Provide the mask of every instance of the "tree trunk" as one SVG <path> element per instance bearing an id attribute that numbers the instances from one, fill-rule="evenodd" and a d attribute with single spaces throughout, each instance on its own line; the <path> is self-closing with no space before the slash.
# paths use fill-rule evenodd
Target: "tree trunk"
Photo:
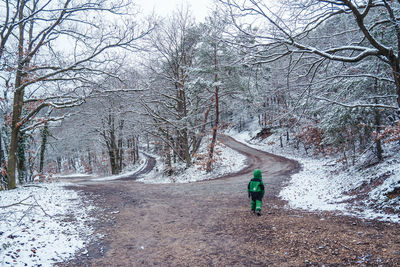
<path id="1" fill-rule="evenodd" d="M 43 174 L 44 164 L 45 152 L 47 143 L 47 139 L 49 134 L 48 124 L 46 122 L 41 132 L 42 141 L 41 146 L 40 155 L 39 172 L 41 174 Z"/>
<path id="2" fill-rule="evenodd" d="M 399 59 L 393 56 L 392 59 L 392 63 L 393 75 L 396 87 L 397 97 L 397 102 L 399 109 L 400 107 L 400 73 Z"/>
<path id="3" fill-rule="evenodd" d="M 88 147 L 88 152 L 87 150 L 88 156 L 88 164 L 89 166 L 88 173 L 91 174 L 93 173 L 93 160 L 92 153 Z"/>
<path id="4" fill-rule="evenodd" d="M 123 167 L 123 157 L 124 153 L 123 146 L 123 134 L 124 120 L 120 120 L 119 130 L 119 134 L 117 152 L 117 162 L 118 168 L 117 172 L 119 173 L 122 171 Z"/>
<path id="5" fill-rule="evenodd" d="M 377 138 L 375 138 L 376 149 L 377 153 L 377 157 L 379 161 L 382 161 L 383 159 L 383 150 L 381 142 L 381 139 Z M 375 114 L 375 122 L 376 130 L 377 134 L 379 134 L 381 126 L 380 127 L 381 121 L 381 115 L 378 109 L 376 109 L 374 110 Z M 378 101 L 376 98 L 375 101 L 376 105 L 378 102 Z"/>
<path id="6" fill-rule="evenodd" d="M 204 117 L 203 124 L 198 137 L 194 146 L 192 153 L 192 155 L 196 154 L 198 150 L 199 149 L 203 138 L 205 134 L 205 131 L 208 118 L 209 112 L 211 110 L 211 106 L 209 107 L 208 107 L 204 114 Z"/>
<path id="7" fill-rule="evenodd" d="M 111 174 L 114 174 L 112 175 L 119 173 L 117 172 L 116 159 L 115 154 L 113 150 L 111 150 L 110 149 L 109 154 L 111 169 Z"/>
<path id="8" fill-rule="evenodd" d="M 206 170 L 207 172 L 211 172 L 212 170 L 212 166 L 214 154 L 214 152 L 217 136 L 217 132 L 219 124 L 219 87 L 217 84 L 215 87 L 214 99 L 215 97 L 215 124 L 213 128 L 212 134 L 212 138 L 209 151 L 209 158 L 207 162 Z M 214 46 L 214 69 L 215 73 L 214 78 L 214 82 L 217 83 L 218 81 L 218 70 L 217 63 L 218 65 L 217 56 L 217 47 L 215 43 Z"/>
<path id="9" fill-rule="evenodd" d="M 13 102 L 13 106 L 11 128 L 11 136 L 9 154 L 7 169 L 8 180 L 7 187 L 9 189 L 14 189 L 16 186 L 16 175 L 17 159 L 18 141 L 20 133 L 20 127 L 19 122 L 22 111 L 24 94 L 24 90 L 22 86 L 22 80 L 24 75 L 23 68 L 23 62 L 22 62 L 24 51 L 24 23 L 19 23 L 18 58 L 18 64 L 15 81 L 15 89 Z M 19 20 L 22 21 L 23 17 L 23 10 L 25 5 L 25 1 L 23 0 L 20 5 L 19 16 Z"/>
<path id="10" fill-rule="evenodd" d="M 111 170 L 111 174 L 118 174 L 118 170 L 117 163 L 118 165 L 117 157 L 117 153 L 118 153 L 115 134 L 115 121 L 114 116 L 110 114 L 108 117 L 107 124 L 108 130 L 107 132 L 104 128 L 103 135 L 104 139 L 105 139 L 108 151 Z"/>
<path id="11" fill-rule="evenodd" d="M 346 165 L 347 166 L 348 166 L 348 162 L 346 154 L 346 151 L 344 147 L 342 148 L 343 150 L 343 158 Z"/>
<path id="12" fill-rule="evenodd" d="M 6 170 L 5 153 L 4 153 L 2 136 L 0 136 L 0 171 L 0 191 L 1 191 L 4 185 L 5 185 L 7 181 L 6 182 L 7 177 L 4 172 L 3 169 Z"/>
<path id="13" fill-rule="evenodd" d="M 189 141 L 187 129 L 185 128 L 183 131 L 183 147 L 184 157 L 186 164 L 186 168 L 189 168 L 191 165 L 191 158 L 190 154 Z"/>
<path id="14" fill-rule="evenodd" d="M 381 129 L 381 114 L 379 110 L 380 109 L 375 108 L 374 111 L 375 124 L 376 130 L 376 132 L 378 135 Z M 381 141 L 379 138 L 375 138 L 376 147 L 377 155 L 378 160 L 381 161 L 383 160 L 383 150 L 382 146 Z M 378 87 L 378 79 L 375 79 L 374 85 L 374 89 L 375 93 L 378 93 L 379 88 Z M 398 100 L 399 102 L 400 94 L 400 87 L 399 89 L 400 84 L 397 83 L 400 81 L 396 81 L 396 86 L 398 86 L 397 90 L 398 94 Z M 378 62 L 377 69 L 377 73 L 381 72 L 380 71 L 380 66 Z M 374 100 L 375 104 L 378 104 L 378 100 L 376 97 Z M 398 74 L 394 74 L 395 78 L 397 75 L 397 79 L 399 79 Z M 400 106 L 400 101 L 399 103 L 399 108 Z"/>
<path id="15" fill-rule="evenodd" d="M 216 142 L 217 132 L 217 126 L 214 126 L 213 129 L 212 134 L 212 138 L 209 150 L 209 157 L 207 163 L 206 170 L 207 172 L 211 172 L 212 171 L 212 167 L 214 152 Z"/>
<path id="16" fill-rule="evenodd" d="M 149 145 L 150 141 L 149 140 L 149 134 L 146 134 L 146 139 L 147 147 L 147 151 L 149 151 L 150 150 Z"/>
<path id="17" fill-rule="evenodd" d="M 127 138 L 128 144 L 128 148 L 130 148 L 130 156 L 132 160 L 133 164 L 136 164 L 137 160 L 136 155 L 136 150 L 135 152 L 136 147 L 135 142 L 135 138 L 134 136 L 132 137 L 128 139 Z"/>
<path id="18" fill-rule="evenodd" d="M 58 173 L 61 173 L 62 169 L 62 158 L 58 156 L 56 160 L 57 160 Z"/>
<path id="19" fill-rule="evenodd" d="M 135 146 L 136 160 L 139 160 L 139 136 L 136 136 Z"/>
<path id="20" fill-rule="evenodd" d="M 170 148 L 166 142 L 165 147 L 165 152 L 167 157 L 166 157 L 168 169 L 169 172 L 172 168 L 172 166 L 171 157 Z M 167 134 L 166 138 L 168 141 L 170 137 L 169 136 L 169 131 L 167 128 Z"/>
<path id="21" fill-rule="evenodd" d="M 69 170 L 70 170 L 74 169 L 72 170 L 76 171 L 74 158 L 70 158 L 69 161 Z"/>
<path id="22" fill-rule="evenodd" d="M 173 163 L 175 164 L 177 163 L 177 159 L 179 148 L 179 139 L 177 136 L 176 138 L 170 137 L 171 142 L 171 146 L 175 149 L 172 150 L 173 156 L 172 154 L 173 158 Z"/>
<path id="23" fill-rule="evenodd" d="M 267 114 L 266 111 L 263 115 L 263 117 L 264 121 L 263 122 L 265 128 L 267 125 Z"/>
<path id="24" fill-rule="evenodd" d="M 11 126 L 11 136 L 9 152 L 9 156 L 7 168 L 8 172 L 8 186 L 7 184 L 8 189 L 14 189 L 16 186 L 16 172 L 17 158 L 18 142 L 20 135 L 20 127 L 18 124 L 22 110 L 23 102 L 23 91 L 17 90 L 14 94 L 13 108 L 13 112 Z M 22 82 L 17 77 L 16 88 L 18 88 Z"/>
<path id="25" fill-rule="evenodd" d="M 22 134 L 21 134 L 18 141 L 17 154 L 17 160 L 18 176 L 18 180 L 20 184 L 22 184 L 26 182 L 26 159 L 25 155 L 26 141 L 26 136 Z"/>

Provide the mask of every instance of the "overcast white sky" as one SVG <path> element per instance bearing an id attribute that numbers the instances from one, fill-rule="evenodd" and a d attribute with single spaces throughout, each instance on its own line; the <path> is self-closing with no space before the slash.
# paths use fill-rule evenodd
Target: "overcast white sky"
<path id="1" fill-rule="evenodd" d="M 197 21 L 203 21 L 204 17 L 208 14 L 208 10 L 212 5 L 213 0 L 135 0 L 134 3 L 141 7 L 144 13 L 150 14 L 154 10 L 157 15 L 163 16 L 167 16 L 172 13 L 172 12 L 183 4 L 187 2 L 190 6 L 190 10 L 192 10 L 193 14 Z"/>

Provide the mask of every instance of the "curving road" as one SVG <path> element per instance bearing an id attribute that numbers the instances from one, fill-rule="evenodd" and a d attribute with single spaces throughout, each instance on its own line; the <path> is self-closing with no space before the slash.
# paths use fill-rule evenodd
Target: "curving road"
<path id="1" fill-rule="evenodd" d="M 379 257 L 382 263 L 394 264 L 400 261 L 395 252 L 399 245 L 399 228 L 375 222 L 370 224 L 348 217 L 337 216 L 331 213 L 317 214 L 284 209 L 284 203 L 275 196 L 283 182 L 289 178 L 289 174 L 299 170 L 299 163 L 251 148 L 228 137 L 219 137 L 222 142 L 248 157 L 248 167 L 237 173 L 213 180 L 187 184 L 150 185 L 128 180 L 121 180 L 98 184 L 85 184 L 82 193 L 96 201 L 104 209 L 98 214 L 97 233 L 105 235 L 103 240 L 91 243 L 88 247 L 88 253 L 80 255 L 75 259 L 59 266 L 257 266 L 305 266 L 307 262 L 311 264 L 331 263 L 339 266 L 356 264 L 367 251 L 373 251 L 367 260 L 375 260 Z M 250 215 L 246 189 L 254 168 L 261 168 L 266 186 L 266 195 L 264 199 L 263 216 L 259 217 Z M 367 244 L 357 243 L 350 240 L 361 240 Z M 381 242 L 376 241 L 378 234 Z"/>
<path id="2" fill-rule="evenodd" d="M 146 166 L 142 169 L 132 175 L 127 177 L 121 178 L 118 180 L 137 180 L 141 175 L 149 173 L 155 166 L 156 164 L 156 159 L 153 157 L 145 153 L 141 153 L 147 158 L 146 162 Z"/>

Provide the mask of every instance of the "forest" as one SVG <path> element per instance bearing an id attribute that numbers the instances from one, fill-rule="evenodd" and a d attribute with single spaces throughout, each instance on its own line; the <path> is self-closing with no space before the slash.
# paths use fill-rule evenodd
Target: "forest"
<path id="1" fill-rule="evenodd" d="M 127 0 L 61 0 L 0 0 L 0 88 L 1 129 L 0 133 L 1 189 L 14 189 L 19 184 L 24 184 L 59 173 L 118 174 L 138 163 L 145 152 L 157 155 L 164 164 L 163 176 L 181 172 L 194 164 L 202 166 L 204 172 L 212 172 L 217 152 L 218 136 L 231 127 L 240 131 L 256 120 L 261 132 L 279 134 L 281 145 L 303 150 L 318 157 L 337 155 L 344 166 L 353 166 L 362 155 L 370 155 L 370 165 L 385 161 L 385 145 L 397 145 L 400 140 L 400 0 L 301 0 L 297 1 L 217 0 L 203 22 L 196 22 L 189 6 L 183 6 L 168 17 L 144 16 Z M 205 142 L 207 146 L 206 152 L 199 150 Z"/>

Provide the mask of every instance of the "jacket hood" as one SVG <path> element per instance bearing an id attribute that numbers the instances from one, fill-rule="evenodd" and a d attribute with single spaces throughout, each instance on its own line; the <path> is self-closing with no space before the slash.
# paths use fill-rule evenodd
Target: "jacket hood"
<path id="1" fill-rule="evenodd" d="M 253 175 L 254 173 L 254 178 L 258 178 L 262 180 L 262 174 L 260 170 L 259 169 L 255 169 Z"/>

